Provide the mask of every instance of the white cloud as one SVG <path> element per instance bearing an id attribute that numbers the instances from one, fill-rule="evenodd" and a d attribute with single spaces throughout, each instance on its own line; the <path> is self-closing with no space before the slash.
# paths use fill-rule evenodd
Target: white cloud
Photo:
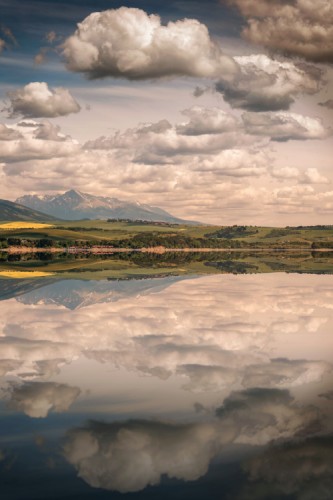
<path id="1" fill-rule="evenodd" d="M 52 382 L 27 382 L 20 386 L 13 384 L 10 394 L 10 400 L 8 404 L 10 408 L 16 411 L 21 411 L 33 418 L 45 418 L 52 411 L 59 413 L 67 411 L 77 398 L 81 392 L 79 388 Z"/>
<path id="2" fill-rule="evenodd" d="M 63 43 L 63 53 L 67 62 L 68 69 L 87 74 L 90 78 L 121 77 L 134 80 L 186 76 L 200 77 L 218 80 L 216 88 L 232 106 L 257 111 L 288 109 L 298 95 L 317 93 L 321 88 L 323 71 L 313 66 L 285 61 L 279 61 L 262 54 L 246 56 L 230 57 L 224 54 L 219 44 L 210 38 L 207 27 L 197 21 L 188 19 L 171 22 L 163 26 L 158 15 L 150 15 L 139 9 L 123 7 L 117 9 L 93 13 L 79 23 L 77 31 Z M 198 97 L 203 91 L 197 86 L 195 93 Z"/>
<path id="3" fill-rule="evenodd" d="M 86 143 L 83 147 L 89 149 L 116 151 L 131 157 L 132 161 L 140 163 L 180 163 L 180 158 L 172 159 L 177 156 L 202 155 L 215 154 L 221 150 L 230 149 L 238 145 L 244 147 L 254 142 L 253 138 L 243 133 L 243 125 L 236 117 L 218 108 L 208 109 L 196 106 L 189 109 L 183 110 L 182 114 L 189 119 L 185 122 L 173 126 L 165 120 L 152 124 L 144 124 L 121 133 L 117 132 L 111 137 L 102 137 Z"/>
<path id="4" fill-rule="evenodd" d="M 71 430 L 64 448 L 64 453 L 66 460 L 77 469 L 79 476 L 91 486 L 124 493 L 140 491 L 149 485 L 159 484 L 162 475 L 166 475 L 171 478 L 193 481 L 204 475 L 207 471 L 211 460 L 215 455 L 223 442 L 230 442 L 234 436 L 234 429 L 226 426 L 224 434 L 218 435 L 218 424 L 174 424 L 158 422 L 139 421 L 112 424 L 95 422 L 84 428 Z"/>
<path id="5" fill-rule="evenodd" d="M 216 409 L 216 413 L 217 417 L 223 420 L 230 419 L 241 431 L 234 442 L 256 445 L 264 445 L 273 440 L 287 438 L 307 429 L 314 422 L 318 423 L 319 417 L 319 411 L 314 407 L 309 407 L 305 408 L 297 405 L 288 390 L 283 390 L 263 388 L 254 388 L 243 391 L 232 392 L 224 401 L 222 406 Z"/>
<path id="6" fill-rule="evenodd" d="M 108 137 L 99 137 L 82 145 L 63 133 L 58 127 L 46 121 L 39 122 L 27 120 L 0 128 L 0 135 L 16 140 L 0 140 L 0 157 L 2 176 L 0 191 L 11 192 L 13 199 L 29 192 L 53 192 L 74 188 L 94 194 L 105 194 L 129 201 L 135 200 L 164 208 L 183 218 L 221 223 L 221 213 L 225 214 L 225 220 L 229 223 L 272 223 L 277 199 L 272 198 L 272 192 L 288 184 L 291 191 L 299 183 L 319 186 L 329 181 L 319 167 L 307 164 L 296 173 L 296 167 L 289 165 L 276 165 L 274 152 L 269 144 L 270 140 L 277 142 L 299 139 L 317 139 L 326 137 L 329 133 L 320 120 L 288 112 L 270 113 L 247 113 L 239 118 L 216 107 L 210 108 L 196 106 L 183 111 L 184 120 L 174 124 L 165 119 L 152 123 L 145 123 L 124 131 L 118 131 Z M 326 191 L 319 193 L 318 188 L 310 203 L 303 204 L 315 216 L 319 209 L 331 211 L 329 197 Z M 286 168 L 293 169 L 284 177 L 281 171 Z M 245 178 L 251 178 L 250 186 L 241 181 Z M 262 204 L 267 210 L 258 209 L 258 198 Z M 300 205 L 305 200 L 300 197 Z M 290 218 L 285 221 L 290 225 Z M 283 200 L 279 197 L 280 206 Z M 300 224 L 299 218 L 295 223 Z"/>
<path id="7" fill-rule="evenodd" d="M 284 167 L 274 166 L 271 172 L 272 176 L 278 179 L 297 179 L 300 175 L 300 171 L 298 168 L 294 167 L 286 166 Z"/>
<path id="8" fill-rule="evenodd" d="M 310 184 L 325 184 L 329 183 L 329 180 L 319 172 L 317 168 L 308 168 L 304 173 L 303 177 L 301 180 L 302 182 Z"/>
<path id="9" fill-rule="evenodd" d="M 6 109 L 11 117 L 23 116 L 29 118 L 52 117 L 65 116 L 71 113 L 76 113 L 80 111 L 80 106 L 67 89 L 61 87 L 50 89 L 47 83 L 43 82 L 32 82 L 19 89 L 7 92 L 7 96 L 10 101 Z"/>
<path id="10" fill-rule="evenodd" d="M 0 134 L 7 136 L 10 140 L 6 140 L 0 141 L 0 161 L 8 163 L 13 163 L 23 161 L 52 158 L 60 158 L 67 156 L 74 155 L 79 149 L 78 144 L 69 137 L 62 135 L 59 128 L 46 121 L 40 122 L 31 121 L 25 122 L 20 122 L 14 125 L 0 127 Z"/>
<path id="11" fill-rule="evenodd" d="M 244 150 L 240 149 L 232 149 L 226 150 L 209 158 L 202 159 L 194 166 L 194 170 L 206 172 L 214 172 L 214 174 L 218 176 L 243 177 L 254 177 L 263 175 L 267 173 L 267 166 L 269 162 L 269 155 L 264 151 L 259 151 L 253 148 L 253 149 Z"/>
<path id="12" fill-rule="evenodd" d="M 310 184 L 325 184 L 330 183 L 328 179 L 320 173 L 318 169 L 314 167 L 308 168 L 304 171 L 294 167 L 279 167 L 275 166 L 271 171 L 271 175 L 275 178 L 283 180 L 288 179 L 293 179 L 299 183 Z"/>
<path id="13" fill-rule="evenodd" d="M 211 40 L 207 27 L 196 20 L 186 19 L 162 25 L 159 15 L 149 15 L 141 9 L 122 7 L 121 8 L 92 13 L 79 24 L 75 33 L 63 43 L 63 54 L 66 60 L 68 69 L 86 74 L 91 78 L 99 78 L 107 76 L 120 77 L 136 80 L 175 76 L 193 76 L 214 78 L 218 76 L 229 78 L 237 71 L 237 66 L 232 58 L 224 54 L 218 44 Z"/>
<path id="14" fill-rule="evenodd" d="M 111 423 L 93 422 L 81 428 L 72 429 L 68 434 L 64 449 L 65 459 L 77 469 L 79 476 L 91 486 L 108 490 L 115 490 L 123 493 L 139 491 L 150 485 L 159 484 L 162 476 L 189 481 L 198 479 L 207 473 L 211 460 L 219 454 L 225 445 L 233 442 L 257 444 L 266 444 L 272 439 L 291 436 L 295 433 L 307 428 L 318 416 L 314 408 L 299 408 L 287 391 L 256 390 L 233 393 L 225 400 L 223 406 L 216 411 L 217 418 L 211 420 L 206 423 L 197 423 L 177 424 L 146 420 Z"/>
<path id="15" fill-rule="evenodd" d="M 124 287 L 123 295 L 115 303 L 117 289 L 112 282 L 104 287 L 73 283 L 64 296 L 60 293 L 57 284 L 29 293 L 26 300 L 28 305 L 14 301 L 0 304 L 1 317 L 5 334 L 0 340 L 0 349 L 4 372 L 12 372 L 21 378 L 47 377 L 65 363 L 70 363 L 82 356 L 109 363 L 139 373 L 163 378 L 176 375 L 183 376 L 183 385 L 192 391 L 225 391 L 230 389 L 261 385 L 272 388 L 294 387 L 320 381 L 324 373 L 329 373 L 330 366 L 311 350 L 310 360 L 276 359 L 281 354 L 273 348 L 280 336 L 283 345 L 287 334 L 290 342 L 299 344 L 302 338 L 320 331 L 331 315 L 332 301 L 332 289 L 318 286 L 301 287 L 302 279 L 296 287 L 285 287 L 289 279 L 273 280 L 268 288 L 260 278 L 250 277 L 239 292 L 240 277 L 224 275 L 207 277 L 173 284 L 169 289 L 161 290 L 161 282 L 156 285 L 158 293 L 154 294 L 154 279 L 150 282 L 146 292 L 130 283 Z M 27 325 L 22 329 L 18 320 L 23 314 Z M 77 304 L 76 310 L 66 311 L 64 305 Z M 101 303 L 101 291 L 105 302 L 112 306 L 112 312 Z M 129 300 L 132 304 L 130 318 L 128 314 Z M 138 293 L 133 307 L 133 298 L 135 289 Z M 221 293 L 222 280 L 225 293 Z M 100 340 L 96 346 L 96 336 Z"/>
<path id="16" fill-rule="evenodd" d="M 299 114 L 280 111 L 276 113 L 244 113 L 242 117 L 247 133 L 261 136 L 269 137 L 274 141 L 302 140 L 315 139 L 322 139 L 327 137 L 331 132 L 323 126 L 321 120 L 304 116 Z"/>
<path id="17" fill-rule="evenodd" d="M 213 108 L 209 109 L 198 106 L 193 107 L 182 111 L 182 114 L 189 119 L 187 122 L 177 125 L 176 130 L 180 135 L 197 136 L 208 134 L 219 134 L 237 130 L 239 127 L 239 123 L 236 117 L 231 114 L 226 112 L 219 108 Z"/>
<path id="18" fill-rule="evenodd" d="M 274 111 L 284 109 L 289 109 L 290 105 L 294 102 L 296 97 L 302 94 L 314 94 L 320 90 L 321 84 L 322 74 L 320 70 L 312 66 L 301 65 L 290 61 L 281 61 L 274 59 L 262 54 L 256 55 L 234 57 L 241 71 L 235 76 L 233 80 L 227 81 L 221 80 L 217 82 L 216 89 L 232 107 L 241 108 L 251 111 Z"/>
<path id="19" fill-rule="evenodd" d="M 19 131 L 7 126 L 3 124 L 0 124 L 0 141 L 8 141 L 15 140 L 19 139 L 23 137 L 21 133 Z"/>
<path id="20" fill-rule="evenodd" d="M 268 363 L 255 365 L 255 363 L 245 369 L 244 377 L 242 382 L 243 386 L 249 388 L 254 387 L 277 388 L 288 388 L 300 386 L 315 381 L 320 381 L 326 373 L 330 370 L 330 366 L 322 362 L 298 360 L 278 359 L 273 359 Z M 298 329 L 298 324 L 294 326 Z"/>
<path id="21" fill-rule="evenodd" d="M 314 2 L 310 0 L 296 0 L 292 2 L 282 0 L 230 0 L 229 3 L 236 5 L 245 17 L 248 23 L 243 32 L 246 38 L 253 42 L 286 54 L 303 57 L 311 61 L 322 62 L 333 62 L 333 5 L 331 0 L 318 0 Z"/>

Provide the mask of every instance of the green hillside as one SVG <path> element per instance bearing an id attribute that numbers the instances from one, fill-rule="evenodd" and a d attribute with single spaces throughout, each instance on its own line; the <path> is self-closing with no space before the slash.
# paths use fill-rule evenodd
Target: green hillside
<path id="1" fill-rule="evenodd" d="M 250 226 L 192 226 L 180 224 L 134 222 L 122 221 L 52 221 L 52 227 L 37 228 L 15 227 L 9 231 L 1 227 L 1 216 L 0 219 L 0 238 L 2 247 L 21 245 L 27 247 L 40 246 L 69 247 L 73 246 L 87 248 L 95 246 L 110 246 L 122 248 L 137 249 L 153 247 L 163 247 L 167 249 L 201 248 L 234 249 L 329 249 L 333 248 L 333 226 L 306 226 L 279 228 Z"/>
<path id="2" fill-rule="evenodd" d="M 40 222 L 55 221 L 54 217 L 42 213 L 28 208 L 24 206 L 18 204 L 7 200 L 0 199 L 0 221 L 8 222 L 17 221 L 27 221 Z"/>

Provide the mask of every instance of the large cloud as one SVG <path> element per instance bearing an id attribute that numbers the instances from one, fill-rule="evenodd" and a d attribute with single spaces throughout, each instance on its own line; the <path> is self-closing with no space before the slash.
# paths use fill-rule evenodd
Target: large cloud
<path id="1" fill-rule="evenodd" d="M 202 158 L 202 161 L 196 163 L 193 167 L 194 170 L 200 172 L 211 172 L 218 177 L 244 178 L 245 177 L 258 177 L 267 174 L 267 165 L 269 161 L 269 155 L 265 152 L 255 148 L 252 148 L 247 150 L 237 149 L 231 149 L 223 151 L 222 152 L 211 157 Z"/>
<path id="2" fill-rule="evenodd" d="M 229 419 L 236 424 L 241 431 L 240 435 L 236 438 L 236 442 L 254 444 L 252 445 L 265 444 L 277 438 L 287 438 L 301 432 L 305 434 L 311 432 L 311 428 L 315 422 L 319 424 L 319 412 L 313 407 L 304 408 L 297 405 L 294 399 L 287 390 L 260 388 L 255 388 L 244 391 L 232 392 L 224 401 L 222 406 L 216 409 L 216 416 L 223 421 Z"/>
<path id="3" fill-rule="evenodd" d="M 190 19 L 174 22 L 169 22 L 165 27 L 161 23 L 160 17 L 156 15 L 149 15 L 140 9 L 123 7 L 117 9 L 92 13 L 79 24 L 75 33 L 63 43 L 63 53 L 66 60 L 68 69 L 86 74 L 91 78 L 98 78 L 107 76 L 120 77 L 131 79 L 148 79 L 169 76 L 230 77 L 237 71 L 237 66 L 233 59 L 223 53 L 218 44 L 212 41 L 209 35 L 207 27 L 196 20 Z"/>
<path id="4" fill-rule="evenodd" d="M 220 354 L 220 363 L 208 365 L 203 364 L 181 365 L 177 372 L 189 378 L 189 382 L 184 385 L 184 388 L 195 392 L 216 391 L 224 390 L 228 386 L 240 386 L 248 388 L 254 387 L 277 388 L 290 388 L 300 386 L 306 384 L 311 381 L 320 381 L 331 369 L 330 365 L 326 363 L 318 361 L 279 359 L 263 360 L 259 361 L 235 352 L 226 351 Z M 239 368 L 244 363 L 243 369 Z"/>
<path id="5" fill-rule="evenodd" d="M 93 13 L 80 23 L 77 31 L 63 43 L 63 53 L 70 70 L 85 73 L 91 78 L 99 78 L 107 76 L 131 79 L 145 79 L 181 76 L 203 77 L 218 80 L 216 88 L 232 106 L 257 111 L 288 109 L 299 94 L 313 94 L 319 91 L 322 81 L 322 71 L 312 66 L 296 63 L 275 60 L 263 55 L 240 56 L 232 58 L 224 54 L 219 44 L 211 39 L 206 26 L 194 20 L 187 19 L 162 25 L 159 17 L 155 15 L 150 16 L 140 9 L 123 7 L 119 9 Z"/>
<path id="6" fill-rule="evenodd" d="M 261 137 L 275 141 L 310 139 L 323 139 L 329 136 L 330 131 L 317 119 L 289 112 L 265 113 L 244 113 L 241 120 L 219 108 L 205 108 L 198 105 L 188 109 L 183 110 L 182 114 L 189 119 L 182 123 L 172 125 L 165 120 L 152 124 L 139 125 L 122 133 L 117 132 L 112 136 L 98 138 L 85 144 L 84 148 L 96 150 L 122 150 L 128 154 L 132 151 L 133 155 L 132 160 L 143 163 L 172 163 L 174 156 L 178 162 L 180 156 L 197 155 L 214 155 L 211 159 L 218 163 L 217 155 L 223 150 L 230 151 L 239 148 L 244 156 L 249 152 L 254 144 L 260 143 Z M 249 167 L 245 160 L 244 167 Z M 262 153 L 262 143 L 260 148 Z"/>
<path id="7" fill-rule="evenodd" d="M 172 125 L 165 120 L 151 124 L 146 124 L 127 130 L 122 133 L 117 132 L 109 137 L 101 137 L 87 143 L 83 146 L 89 150 L 118 151 L 117 155 L 122 154 L 130 157 L 134 163 L 153 164 L 177 164 L 185 163 L 187 158 L 192 157 L 192 163 L 198 155 L 215 155 L 221 151 L 249 147 L 258 140 L 244 131 L 242 122 L 232 115 L 218 108 L 209 109 L 197 106 L 181 111 L 187 120 L 181 123 Z"/>
<path id="8" fill-rule="evenodd" d="M 306 169 L 302 174 L 300 170 L 294 167 L 274 167 L 271 171 L 271 176 L 281 180 L 290 179 L 297 179 L 299 183 L 310 184 L 322 184 L 329 183 L 329 180 L 325 176 L 321 175 L 318 169 L 314 167 Z"/>
<path id="9" fill-rule="evenodd" d="M 65 116 L 71 113 L 76 113 L 80 111 L 80 106 L 67 89 L 61 87 L 50 89 L 46 82 L 32 82 L 19 89 L 7 92 L 7 96 L 10 101 L 6 109 L 11 117 L 23 116 L 29 118 L 38 118 L 43 117 L 48 118 L 61 116 Z"/>
<path id="10" fill-rule="evenodd" d="M 47 121 L 40 122 L 30 121 L 24 121 L 13 125 L 0 127 L 0 133 L 6 140 L 0 141 L 0 160 L 9 163 L 13 163 L 23 161 L 53 158 L 61 158 L 65 156 L 70 156 L 78 152 L 79 148 L 78 144 L 69 137 L 61 133 L 59 127 L 54 125 Z"/>
<path id="11" fill-rule="evenodd" d="M 247 19 L 248 24 L 242 33 L 251 41 L 277 51 L 288 54 L 303 57 L 309 60 L 319 62 L 333 62 L 333 5 L 331 0 L 296 0 L 289 2 L 281 0 L 229 0 L 227 2 L 236 5 Z"/>
<path id="12" fill-rule="evenodd" d="M 262 454 L 245 462 L 244 468 L 248 475 L 250 481 L 237 499 L 246 500 L 252 498 L 263 500 L 267 498 L 296 498 L 300 500 L 309 500 L 316 499 L 325 500 L 331 497 L 333 486 L 333 435 L 324 435 L 319 437 L 309 438 L 303 441 L 297 441 L 277 446 L 272 446 Z"/>
<path id="13" fill-rule="evenodd" d="M 182 114 L 189 119 L 188 122 L 176 126 L 177 132 L 182 135 L 197 136 L 208 134 L 219 134 L 237 130 L 239 126 L 237 118 L 231 114 L 226 112 L 219 108 L 213 108 L 209 109 L 198 106 L 191 107 L 193 108 L 183 110 Z"/>
<path id="14" fill-rule="evenodd" d="M 219 435 L 217 424 L 173 424 L 160 422 L 142 421 L 132 421 L 112 424 L 94 422 L 82 429 L 73 429 L 69 434 L 64 449 L 65 458 L 77 469 L 79 477 L 86 481 L 90 486 L 119 491 L 123 493 L 140 491 L 149 485 L 155 485 L 159 483 L 162 475 L 189 481 L 198 479 L 206 473 L 211 460 L 218 451 L 223 443 L 231 442 L 235 436 L 235 428 L 226 426 L 224 434 Z"/>
<path id="15" fill-rule="evenodd" d="M 287 110 L 294 101 L 297 96 L 301 94 L 313 94 L 319 91 L 321 84 L 322 75 L 320 70 L 311 66 L 298 64 L 288 61 L 281 61 L 270 58 L 265 55 L 235 56 L 235 60 L 239 66 L 240 70 L 233 80 L 227 81 L 222 78 L 216 85 L 216 90 L 223 94 L 224 99 L 233 107 L 245 109 L 251 111 L 266 111 Z"/>
<path id="16" fill-rule="evenodd" d="M 245 126 L 245 130 L 250 134 L 261 136 L 269 137 L 274 141 L 302 140 L 313 139 L 322 139 L 328 136 L 330 131 L 325 128 L 320 120 L 293 113 L 281 112 L 273 113 L 245 113 L 242 118 Z"/>
<path id="17" fill-rule="evenodd" d="M 81 428 L 72 429 L 68 434 L 64 449 L 65 458 L 76 468 L 80 477 L 93 487 L 115 490 L 125 493 L 139 491 L 150 485 L 158 484 L 162 476 L 190 481 L 196 480 L 206 474 L 211 460 L 221 452 L 224 446 L 233 442 L 259 444 L 266 444 L 272 439 L 292 436 L 299 431 L 306 430 L 312 422 L 318 418 L 317 412 L 311 407 L 298 407 L 293 399 L 287 391 L 258 390 L 232 394 L 216 412 L 216 418 L 204 423 L 195 423 L 177 424 L 146 420 L 109 423 L 93 422 Z"/>
<path id="18" fill-rule="evenodd" d="M 27 382 L 20 386 L 16 385 L 12 385 L 9 407 L 14 410 L 23 412 L 27 415 L 33 418 L 45 418 L 51 410 L 59 413 L 67 411 L 77 398 L 81 392 L 79 388 L 53 382 Z"/>

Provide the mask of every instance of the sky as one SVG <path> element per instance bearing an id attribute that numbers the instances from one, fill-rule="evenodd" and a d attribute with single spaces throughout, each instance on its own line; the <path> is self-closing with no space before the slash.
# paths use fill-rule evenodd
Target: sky
<path id="1" fill-rule="evenodd" d="M 158 0 L 57 0 L 0 0 L 0 198 L 13 200 L 25 194 L 55 194 L 70 189 L 158 206 L 179 217 L 215 224 L 291 225 L 332 224 L 333 200 L 332 174 L 333 54 L 333 0 L 172 0 L 165 2 Z"/>

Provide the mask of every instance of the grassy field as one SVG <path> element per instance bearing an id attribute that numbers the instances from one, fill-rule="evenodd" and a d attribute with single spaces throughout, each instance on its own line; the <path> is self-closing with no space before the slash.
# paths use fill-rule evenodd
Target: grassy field
<path id="1" fill-rule="evenodd" d="M 84 221 L 63 221 L 52 224 L 42 224 L 25 222 L 5 223 L 0 223 L 0 239 L 17 238 L 24 240 L 34 240 L 49 239 L 60 245 L 72 245 L 78 242 L 82 245 L 86 244 L 119 245 L 126 246 L 126 242 L 131 240 L 146 238 L 147 246 L 155 246 L 148 243 L 156 241 L 158 245 L 162 245 L 165 238 L 165 246 L 170 247 L 172 239 L 181 246 L 187 246 L 186 238 L 200 240 L 208 243 L 212 246 L 219 246 L 223 245 L 230 246 L 255 246 L 267 248 L 278 247 L 290 247 L 303 248 L 310 247 L 314 242 L 322 246 L 333 246 L 333 226 L 279 228 L 247 226 L 235 226 L 229 227 L 200 225 L 196 226 L 151 223 L 125 222 L 116 222 L 82 220 Z"/>
<path id="2" fill-rule="evenodd" d="M 31 230 L 40 229 L 48 229 L 54 227 L 54 226 L 50 224 L 33 222 L 22 221 L 20 222 L 14 222 L 0 223 L 0 231 L 18 231 L 27 230 L 33 229 Z"/>

